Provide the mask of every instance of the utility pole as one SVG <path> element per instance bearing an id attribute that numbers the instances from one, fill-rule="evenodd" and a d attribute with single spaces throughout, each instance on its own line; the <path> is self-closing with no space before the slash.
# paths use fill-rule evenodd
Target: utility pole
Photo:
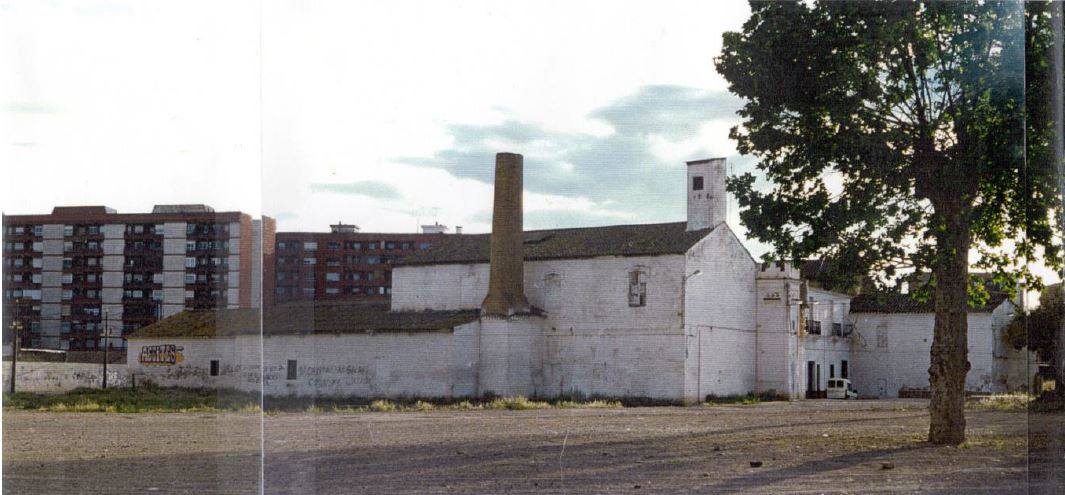
<path id="1" fill-rule="evenodd" d="M 107 370 L 108 358 L 109 336 L 108 312 L 104 311 L 103 343 L 104 347 L 103 366 L 102 388 L 107 389 Z"/>
<path id="2" fill-rule="evenodd" d="M 15 393 L 16 389 L 16 380 L 17 360 L 20 344 L 20 334 L 22 327 L 21 321 L 19 320 L 21 304 L 21 300 L 15 300 L 15 315 L 11 324 L 11 328 L 14 335 L 12 347 L 12 359 L 10 385 L 9 393 Z"/>

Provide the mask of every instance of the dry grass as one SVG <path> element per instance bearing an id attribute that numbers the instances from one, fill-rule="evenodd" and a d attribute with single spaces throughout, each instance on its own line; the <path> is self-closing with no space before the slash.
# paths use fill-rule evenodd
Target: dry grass
<path id="1" fill-rule="evenodd" d="M 1012 393 L 1008 394 L 998 394 L 986 396 L 975 397 L 967 401 L 966 405 L 966 409 L 979 410 L 1010 411 L 1027 411 L 1030 404 L 1034 399 L 1032 395 L 1025 393 Z"/>

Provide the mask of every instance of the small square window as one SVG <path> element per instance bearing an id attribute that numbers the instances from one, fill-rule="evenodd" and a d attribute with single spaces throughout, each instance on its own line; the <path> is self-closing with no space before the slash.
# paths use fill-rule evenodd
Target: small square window
<path id="1" fill-rule="evenodd" d="M 701 176 L 693 176 L 692 189 L 694 191 L 699 191 L 704 189 L 704 178 Z"/>

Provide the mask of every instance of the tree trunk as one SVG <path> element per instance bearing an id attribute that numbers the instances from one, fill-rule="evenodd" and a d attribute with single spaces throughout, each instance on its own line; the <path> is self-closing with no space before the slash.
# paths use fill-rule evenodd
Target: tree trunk
<path id="1" fill-rule="evenodd" d="M 935 321 L 929 373 L 931 391 L 929 441 L 934 444 L 958 445 L 965 440 L 965 419 L 964 415 L 965 391 L 965 379 L 970 367 L 967 356 L 968 270 L 968 253 L 971 241 L 971 231 L 967 216 L 955 210 L 950 214 L 941 215 L 941 222 L 936 222 L 944 227 L 937 235 L 937 258 L 934 266 L 935 284 Z"/>

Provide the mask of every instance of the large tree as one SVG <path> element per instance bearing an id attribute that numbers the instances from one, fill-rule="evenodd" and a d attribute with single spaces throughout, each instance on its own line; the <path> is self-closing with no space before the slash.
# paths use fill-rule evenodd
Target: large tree
<path id="1" fill-rule="evenodd" d="M 1026 19 L 1022 4 L 1011 2 L 898 2 L 751 2 L 752 15 L 740 32 L 727 32 L 717 66 L 732 91 L 747 102 L 740 112 L 744 122 L 730 132 L 742 154 L 755 156 L 759 174 L 748 172 L 729 179 L 728 187 L 741 204 L 741 218 L 753 237 L 773 245 L 773 256 L 788 259 L 819 257 L 834 262 L 836 282 L 849 285 L 857 277 L 872 277 L 885 286 L 902 270 L 928 271 L 930 296 L 934 298 L 935 324 L 929 372 L 931 389 L 929 441 L 939 444 L 958 444 L 965 440 L 964 385 L 967 372 L 967 306 L 985 297 L 984 284 L 970 278 L 970 267 L 992 272 L 998 284 L 1010 290 L 1018 279 L 1035 280 L 1026 261 L 1039 257 L 1051 267 L 1060 267 L 1061 255 L 1050 225 L 1060 205 L 1055 201 L 1053 175 L 1025 173 L 1025 101 Z"/>

